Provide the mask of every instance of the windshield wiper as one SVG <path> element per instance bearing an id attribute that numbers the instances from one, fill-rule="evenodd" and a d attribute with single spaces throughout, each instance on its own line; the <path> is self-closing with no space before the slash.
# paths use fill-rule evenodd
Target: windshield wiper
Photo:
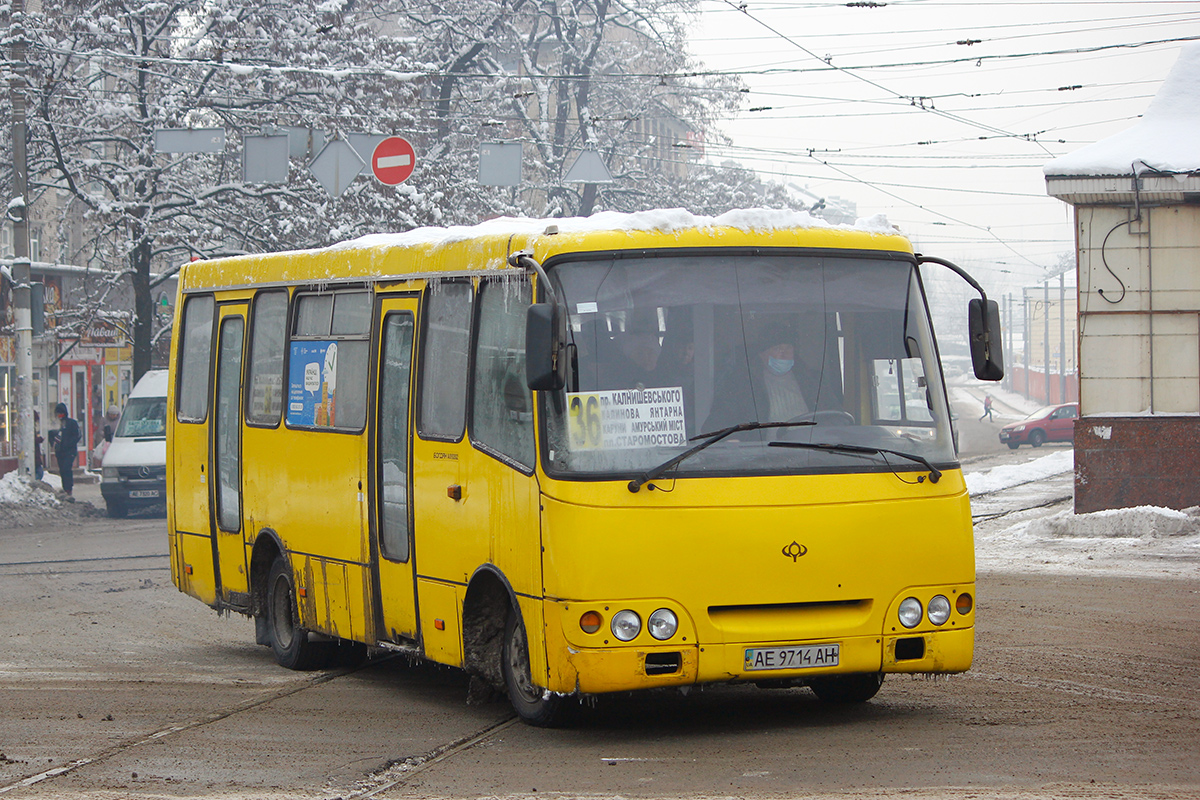
<path id="1" fill-rule="evenodd" d="M 921 456 L 900 451 L 877 447 L 830 443 L 818 443 L 775 441 L 768 443 L 768 446 L 787 447 L 806 449 L 868 454 L 889 454 L 908 459 L 917 463 L 929 470 L 929 479 L 931 483 L 937 483 L 940 479 L 942 472 L 932 465 L 928 460 Z"/>
<path id="2" fill-rule="evenodd" d="M 641 486 L 658 477 L 679 463 L 698 452 L 737 432 L 774 428 L 811 426 L 817 423 L 811 421 L 791 422 L 745 422 L 715 431 L 698 434 L 690 438 L 689 441 L 704 440 L 657 466 L 648 470 L 628 483 L 629 492 L 635 493 L 639 491 Z"/>

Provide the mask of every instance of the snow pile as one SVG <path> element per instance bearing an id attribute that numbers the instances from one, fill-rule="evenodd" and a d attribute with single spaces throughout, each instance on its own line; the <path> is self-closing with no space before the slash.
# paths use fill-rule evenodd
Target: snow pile
<path id="1" fill-rule="evenodd" d="M 1019 465 L 1002 465 L 983 472 L 965 474 L 964 478 L 970 495 L 974 497 L 1033 482 L 1046 478 L 1072 471 L 1074 467 L 1073 449 L 1058 451 Z"/>
<path id="2" fill-rule="evenodd" d="M 1196 134 L 1200 127 L 1200 43 L 1183 45 L 1178 59 L 1141 119 L 1131 128 L 1050 162 L 1043 168 L 1046 176 L 1090 176 L 1143 174 L 1146 170 L 1179 174 L 1200 171 L 1200 138 Z"/>
<path id="3" fill-rule="evenodd" d="M 0 505 L 10 505 L 31 506 L 43 508 L 55 508 L 60 506 L 60 502 L 52 492 L 20 477 L 17 471 L 13 471 L 5 474 L 0 480 Z"/>
<path id="4" fill-rule="evenodd" d="M 1152 506 L 1107 510 L 1080 515 L 1064 512 L 1027 523 L 1027 530 L 1043 538 L 1085 538 L 1102 539 L 1125 538 L 1142 538 L 1153 539 L 1188 535 L 1193 532 L 1196 514 L 1200 509 L 1193 508 L 1189 512 Z"/>
<path id="5" fill-rule="evenodd" d="M 1080 514 L 1067 511 L 1027 520 L 992 533 L 976 533 L 977 566 L 980 570 L 1011 571 L 1046 570 L 1061 573 L 1089 573 L 1194 576 L 1200 571 L 1200 506 L 1181 511 L 1148 506 Z"/>
<path id="6" fill-rule="evenodd" d="M 427 227 L 400 233 L 372 234 L 335 245 L 331 249 L 414 246 L 443 244 L 488 235 L 541 235 L 552 225 L 561 233 L 608 231 L 655 231 L 667 233 L 694 228 L 727 227 L 745 231 L 765 231 L 795 228 L 823 228 L 853 230 L 879 234 L 899 235 L 883 214 L 858 220 L 854 226 L 835 225 L 801 211 L 770 209 L 744 209 L 730 211 L 715 217 L 695 215 L 683 209 L 676 208 L 627 213 L 608 211 L 585 217 L 543 219 L 504 217 L 486 221 L 473 226 Z"/>

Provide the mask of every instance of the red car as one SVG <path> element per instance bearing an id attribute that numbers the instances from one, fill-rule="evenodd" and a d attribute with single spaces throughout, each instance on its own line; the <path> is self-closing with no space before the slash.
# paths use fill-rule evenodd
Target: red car
<path id="1" fill-rule="evenodd" d="M 1005 425 L 999 433 L 999 440 L 1015 450 L 1022 444 L 1028 444 L 1038 448 L 1045 442 L 1073 442 L 1074 421 L 1079 415 L 1078 402 L 1066 404 L 1046 406 L 1034 412 L 1021 421 Z"/>

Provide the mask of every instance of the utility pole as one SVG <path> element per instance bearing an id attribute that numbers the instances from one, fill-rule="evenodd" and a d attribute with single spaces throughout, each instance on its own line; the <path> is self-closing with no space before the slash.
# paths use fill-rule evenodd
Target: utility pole
<path id="1" fill-rule="evenodd" d="M 1048 277 L 1044 283 L 1043 313 L 1044 311 L 1044 367 L 1045 401 L 1048 406 L 1052 403 L 1051 394 L 1050 361 L 1050 343 L 1049 339 L 1050 333 L 1049 310 L 1049 280 Z"/>
<path id="2" fill-rule="evenodd" d="M 33 479 L 35 470 L 35 446 L 32 382 L 32 335 L 28 211 L 29 200 L 28 193 L 25 75 L 26 69 L 26 41 L 24 27 L 24 0 L 11 0 L 11 61 L 10 95 L 12 110 L 13 195 L 5 213 L 13 224 L 14 242 L 14 258 L 12 268 L 17 373 L 16 380 L 18 413 L 17 422 L 18 471 L 27 479 Z"/>
<path id="3" fill-rule="evenodd" d="M 1003 338 L 1006 344 L 1005 353 L 1006 372 L 1003 386 L 1011 391 L 1014 387 L 1013 380 L 1014 354 L 1014 339 L 1015 331 L 1013 326 L 1014 308 L 1013 297 L 1011 292 L 1005 295 L 1005 330 L 1008 334 Z"/>
<path id="4" fill-rule="evenodd" d="M 1066 378 L 1065 319 L 1065 271 L 1059 273 L 1059 295 L 1060 339 L 1059 380 L 1060 387 L 1059 402 L 1067 403 Z"/>
<path id="5" fill-rule="evenodd" d="M 1023 288 L 1024 316 L 1023 330 L 1024 372 L 1025 377 L 1022 395 L 1030 400 L 1032 396 L 1030 385 L 1031 353 L 1031 345 L 1030 336 L 1032 328 L 1032 321 L 1028 288 Z"/>

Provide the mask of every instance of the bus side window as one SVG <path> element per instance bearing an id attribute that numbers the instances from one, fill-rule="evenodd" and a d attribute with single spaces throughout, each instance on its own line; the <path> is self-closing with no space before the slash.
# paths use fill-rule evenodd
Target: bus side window
<path id="1" fill-rule="evenodd" d="M 418 432 L 424 438 L 461 439 L 465 420 L 467 376 L 473 289 L 469 282 L 455 281 L 432 284 L 428 292 L 422 348 Z"/>
<path id="2" fill-rule="evenodd" d="M 185 303 L 183 315 L 183 334 L 180 338 L 178 360 L 179 381 L 177 399 L 177 416 L 180 422 L 203 422 L 207 417 L 209 402 L 211 358 L 213 330 L 214 298 L 210 295 L 189 297 Z"/>
<path id="3" fill-rule="evenodd" d="M 357 430 L 364 428 L 366 415 L 366 389 L 369 351 L 371 295 L 366 290 L 298 294 L 295 329 L 289 346 L 287 424 L 295 426 Z"/>
<path id="4" fill-rule="evenodd" d="M 525 381 L 525 313 L 531 301 L 529 280 L 502 279 L 482 283 L 480 293 L 479 328 L 473 385 L 471 434 L 473 442 L 528 467 L 533 466 L 535 454 L 532 395 Z"/>
<path id="5" fill-rule="evenodd" d="M 287 291 L 260 292 L 254 302 L 251 324 L 251 356 L 248 380 L 250 391 L 247 410 L 247 421 L 252 424 L 275 426 L 279 421 L 283 406 L 283 373 L 288 303 Z"/>

